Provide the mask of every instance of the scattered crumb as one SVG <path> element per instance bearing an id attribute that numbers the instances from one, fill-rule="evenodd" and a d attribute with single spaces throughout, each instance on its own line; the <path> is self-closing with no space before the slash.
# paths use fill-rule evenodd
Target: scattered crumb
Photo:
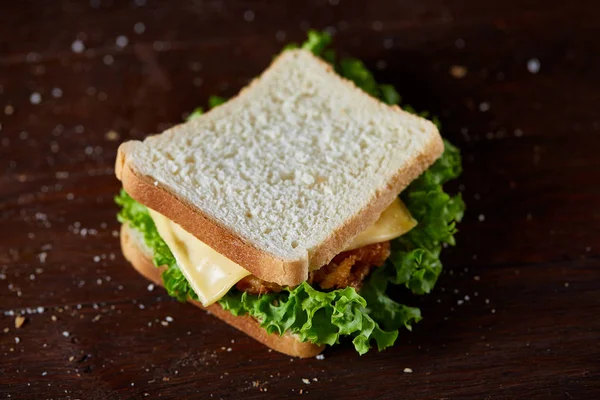
<path id="1" fill-rule="evenodd" d="M 251 10 L 246 10 L 243 16 L 245 21 L 250 22 L 252 22 L 255 18 L 255 13 Z"/>
<path id="2" fill-rule="evenodd" d="M 134 25 L 133 29 L 136 34 L 142 34 L 144 33 L 146 28 L 144 23 L 142 22 L 138 22 Z"/>
<path id="3" fill-rule="evenodd" d="M 57 317 L 54 315 L 52 315 L 51 318 L 52 321 L 55 322 L 57 321 Z"/>
<path id="4" fill-rule="evenodd" d="M 404 368 L 404 373 L 412 373 L 413 371 L 412 369 L 407 367 L 408 368 Z"/>
<path id="5" fill-rule="evenodd" d="M 536 74 L 540 71 L 541 65 L 540 61 L 536 58 L 531 58 L 533 59 L 528 60 L 527 65 L 527 69 L 530 73 L 535 74 Z"/>
<path id="6" fill-rule="evenodd" d="M 70 335 L 71 334 L 67 331 L 63 331 L 62 334 L 64 337 L 69 337 Z"/>
<path id="7" fill-rule="evenodd" d="M 30 95 L 30 103 L 36 105 L 41 103 L 42 98 L 40 93 L 36 92 L 35 92 Z"/>
<path id="8" fill-rule="evenodd" d="M 63 93 L 63 92 L 61 88 L 56 87 L 52 89 L 51 93 L 54 98 L 58 98 L 62 97 Z"/>
<path id="9" fill-rule="evenodd" d="M 15 339 L 14 339 L 16 344 L 19 344 L 20 342 L 20 338 L 19 337 L 15 337 Z"/>
<path id="10" fill-rule="evenodd" d="M 478 219 L 479 222 L 484 222 L 485 220 L 485 215 L 483 214 L 479 214 Z"/>
<path id="11" fill-rule="evenodd" d="M 16 316 L 15 318 L 14 325 L 15 323 L 15 328 L 21 328 L 25 322 L 25 317 L 21 316 Z"/>
<path id="12" fill-rule="evenodd" d="M 485 112 L 489 111 L 490 107 L 490 104 L 487 102 L 481 102 L 479 105 L 479 109 L 481 112 Z"/>
<path id="13" fill-rule="evenodd" d="M 76 40 L 72 43 L 71 47 L 72 51 L 76 53 L 81 53 L 85 50 L 85 46 L 83 42 L 80 40 Z"/>
<path id="14" fill-rule="evenodd" d="M 116 42 L 117 47 L 121 48 L 125 48 L 128 45 L 129 41 L 127 37 L 123 35 L 121 35 L 116 38 Z"/>
<path id="15" fill-rule="evenodd" d="M 148 283 L 147 290 L 149 291 L 153 291 L 155 287 L 156 286 L 152 283 L 150 283 L 149 285 Z"/>
<path id="16" fill-rule="evenodd" d="M 302 381 L 303 383 L 308 385 L 309 383 L 310 385 L 310 380 L 306 378 L 302 378 Z"/>
<path id="17" fill-rule="evenodd" d="M 323 360 L 325 359 L 324 355 L 320 354 L 318 354 L 315 358 L 318 360 Z"/>
<path id="18" fill-rule="evenodd" d="M 107 132 L 106 131 L 105 138 L 106 140 L 111 141 L 115 141 L 119 140 L 120 136 L 116 131 L 112 130 L 111 130 Z"/>
<path id="19" fill-rule="evenodd" d="M 467 67 L 459 65 L 455 65 L 451 66 L 450 71 L 449 71 L 451 76 L 457 79 L 461 79 L 465 77 L 466 76 L 468 71 Z"/>
<path id="20" fill-rule="evenodd" d="M 565 282 L 564 285 L 565 288 L 568 288 L 570 284 L 568 283 L 570 282 Z"/>

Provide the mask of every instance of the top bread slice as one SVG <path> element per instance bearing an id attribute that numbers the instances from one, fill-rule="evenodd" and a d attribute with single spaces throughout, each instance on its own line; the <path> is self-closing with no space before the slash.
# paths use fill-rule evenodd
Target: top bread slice
<path id="1" fill-rule="evenodd" d="M 309 271 L 325 265 L 359 233 L 377 220 L 381 213 L 407 185 L 432 164 L 443 152 L 443 143 L 436 126 L 427 120 L 380 102 L 335 73 L 329 65 L 305 50 L 284 51 L 261 76 L 255 80 L 236 97 L 199 117 L 141 141 L 127 141 L 120 146 L 115 171 L 126 190 L 134 199 L 174 221 L 202 241 L 262 279 L 284 285 L 296 285 L 307 279 Z"/>

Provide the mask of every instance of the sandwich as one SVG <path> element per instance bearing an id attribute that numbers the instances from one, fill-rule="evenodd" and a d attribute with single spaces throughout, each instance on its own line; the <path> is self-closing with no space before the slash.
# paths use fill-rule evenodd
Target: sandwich
<path id="1" fill-rule="evenodd" d="M 380 351 L 394 344 L 401 329 L 409 329 L 422 318 L 420 309 L 397 302 L 395 295 L 430 293 L 441 271 L 440 252 L 445 245 L 453 245 L 457 222 L 463 217 L 464 205 L 460 195 L 450 196 L 441 186 L 461 173 L 459 150 L 441 138 L 437 125 L 408 107 L 399 107 L 400 97 L 391 85 L 378 85 L 363 63 L 355 59 L 338 59 L 330 48 L 331 36 L 310 31 L 307 43 L 289 46 L 274 59 L 270 67 L 232 99 L 211 98 L 209 111 L 196 110 L 186 122 L 141 141 L 127 141 L 119 146 L 115 171 L 124 188 L 115 200 L 121 208 L 118 218 L 122 225 L 120 238 L 124 256 L 142 276 L 164 287 L 170 295 L 181 301 L 188 301 L 279 352 L 298 357 L 313 357 L 326 347 L 348 341 L 362 355 L 375 345 Z"/>

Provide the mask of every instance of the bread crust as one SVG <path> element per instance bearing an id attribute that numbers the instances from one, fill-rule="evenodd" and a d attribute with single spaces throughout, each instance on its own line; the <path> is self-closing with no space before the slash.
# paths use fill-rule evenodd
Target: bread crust
<path id="1" fill-rule="evenodd" d="M 202 304 L 196 301 L 190 300 L 189 302 L 202 309 L 209 312 L 228 324 L 243 332 L 272 349 L 284 354 L 295 357 L 306 358 L 313 357 L 320 353 L 324 350 L 325 346 L 320 346 L 307 342 L 301 342 L 291 334 L 286 333 L 281 336 L 269 333 L 264 329 L 260 327 L 258 321 L 249 316 L 235 316 L 228 311 L 223 309 L 220 305 L 214 304 L 208 307 L 203 307 Z M 151 257 L 143 245 L 138 242 L 137 235 L 132 234 L 132 229 L 124 223 L 121 228 L 121 243 L 122 251 L 125 257 L 141 275 L 158 285 L 163 286 L 161 273 L 164 267 L 156 267 L 153 263 Z"/>
<path id="2" fill-rule="evenodd" d="M 164 215 L 171 220 L 177 223 L 201 241 L 260 278 L 264 280 L 282 285 L 296 286 L 306 280 L 308 276 L 308 265 L 306 260 L 283 260 L 256 248 L 250 243 L 246 242 L 200 210 L 190 205 L 148 177 L 138 174 L 126 160 L 127 149 L 130 142 L 125 142 L 119 146 L 115 170 L 117 177 L 121 181 L 126 192 L 138 202 Z"/>
<path id="3" fill-rule="evenodd" d="M 406 164 L 405 168 L 398 171 L 383 188 L 378 191 L 367 206 L 348 220 L 341 228 L 336 231 L 327 239 L 311 254 L 310 265 L 311 270 L 317 269 L 329 263 L 354 237 L 377 221 L 382 212 L 391 204 L 401 191 L 405 188 L 439 158 L 445 148 L 440 136 L 436 134 L 428 144 L 423 152 Z"/>
<path id="4" fill-rule="evenodd" d="M 308 270 L 316 270 L 330 262 L 356 235 L 374 223 L 400 192 L 422 173 L 442 154 L 444 147 L 443 142 L 434 125 L 431 122 L 431 130 L 427 133 L 431 138 L 418 155 L 406 163 L 384 186 L 379 189 L 368 204 L 348 220 L 317 247 L 310 250 L 304 258 L 296 260 L 285 260 L 258 248 L 238 236 L 199 209 L 194 207 L 154 182 L 152 178 L 137 173 L 127 158 L 130 142 L 123 143 L 119 148 L 115 169 L 117 177 L 122 181 L 124 189 L 137 201 L 159 212 L 180 225 L 194 236 L 263 280 L 286 286 L 295 286 L 308 279 Z M 370 96 L 363 92 L 352 82 L 337 75 L 330 65 L 315 57 L 335 79 L 340 79 L 365 96 Z M 260 76 L 239 93 L 238 98 L 258 82 Z M 283 59 L 280 55 L 263 74 L 267 72 Z M 397 105 L 390 108 L 397 112 L 404 112 Z M 306 52 L 303 50 L 292 50 L 287 53 Z M 219 107 L 222 111 L 229 105 L 227 103 Z M 382 106 L 389 107 L 375 99 Z M 209 117 L 211 110 L 204 117 Z"/>

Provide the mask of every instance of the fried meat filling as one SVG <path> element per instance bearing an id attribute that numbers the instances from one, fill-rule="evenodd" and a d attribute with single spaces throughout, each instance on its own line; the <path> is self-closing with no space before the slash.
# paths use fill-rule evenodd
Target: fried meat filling
<path id="1" fill-rule="evenodd" d="M 326 290 L 331 289 L 341 289 L 347 287 L 353 287 L 358 291 L 361 287 L 364 279 L 368 276 L 372 269 L 383 265 L 385 261 L 390 255 L 390 242 L 386 241 L 369 245 L 356 249 L 343 252 L 334 257 L 330 263 L 315 271 L 309 273 L 308 283 Z M 279 292 L 284 288 L 280 285 L 262 280 L 255 276 L 251 275 L 241 280 L 236 284 L 236 288 L 241 291 L 245 291 L 251 294 L 260 295 L 272 292 Z"/>

